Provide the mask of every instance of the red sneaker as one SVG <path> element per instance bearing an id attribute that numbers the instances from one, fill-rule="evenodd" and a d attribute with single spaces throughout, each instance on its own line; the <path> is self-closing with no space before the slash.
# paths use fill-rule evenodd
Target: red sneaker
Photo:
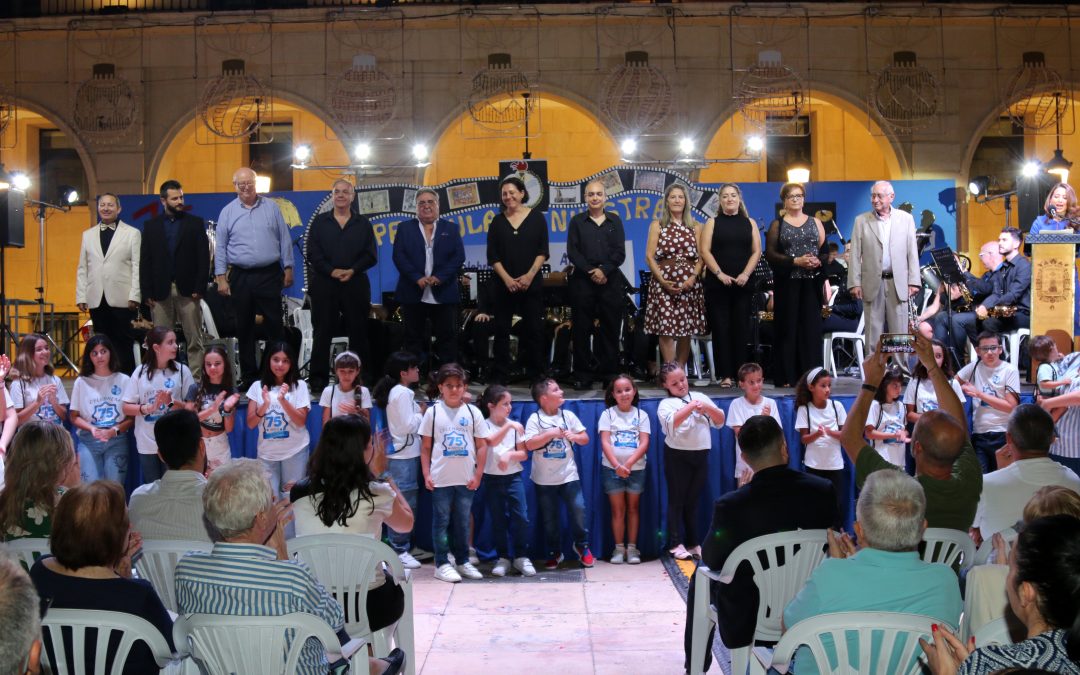
<path id="1" fill-rule="evenodd" d="M 559 564 L 563 561 L 564 557 L 561 553 L 556 556 L 547 559 L 544 566 L 548 570 L 553 570 L 558 569 Z"/>
<path id="2" fill-rule="evenodd" d="M 593 567 L 595 562 L 595 558 L 588 547 L 580 547 L 575 544 L 574 549 L 575 553 L 579 556 L 580 562 L 584 567 L 589 568 Z"/>

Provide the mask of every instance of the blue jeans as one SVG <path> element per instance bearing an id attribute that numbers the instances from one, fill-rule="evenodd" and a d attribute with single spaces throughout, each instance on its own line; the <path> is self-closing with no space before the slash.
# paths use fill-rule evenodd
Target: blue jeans
<path id="1" fill-rule="evenodd" d="M 984 433 L 971 433 L 971 440 L 973 447 L 981 465 L 983 474 L 996 470 L 997 466 L 995 452 L 1006 444 L 1005 432 L 986 432 Z"/>
<path id="2" fill-rule="evenodd" d="M 474 492 L 463 485 L 458 486 L 436 487 L 432 494 L 432 507 L 433 511 L 432 532 L 436 567 L 449 563 L 448 554 L 452 552 L 458 565 L 464 564 L 468 559 L 468 538 L 469 520 Z"/>
<path id="3" fill-rule="evenodd" d="M 499 558 L 528 557 L 528 519 L 526 495 L 521 471 L 508 475 L 495 475 L 485 474 L 483 479 L 488 500 L 488 507 L 491 518 L 492 535 L 497 553 Z M 512 529 L 509 533 L 513 546 L 513 557 L 508 546 L 507 515 L 508 508 Z"/>
<path id="4" fill-rule="evenodd" d="M 559 485 L 535 485 L 545 536 L 545 543 L 549 557 L 554 558 L 561 552 L 560 539 L 559 504 L 560 500 L 566 507 L 574 543 L 581 547 L 588 547 L 589 534 L 586 525 L 585 503 L 580 481 L 575 480 Z"/>
<path id="5" fill-rule="evenodd" d="M 103 442 L 95 439 L 90 432 L 80 429 L 77 433 L 79 454 L 82 478 L 83 483 L 101 479 L 113 480 L 125 486 L 128 463 L 128 435 L 124 434 Z"/>
<path id="6" fill-rule="evenodd" d="M 283 460 L 272 461 L 263 459 L 259 459 L 268 469 L 270 474 L 271 486 L 275 494 L 275 498 L 279 498 L 284 494 L 283 489 L 284 485 L 298 481 L 305 476 L 308 457 L 308 448 L 306 446 L 290 457 Z"/>
<path id="7" fill-rule="evenodd" d="M 420 457 L 408 459 L 387 459 L 387 470 L 398 490 L 404 497 L 414 515 L 417 514 L 419 489 L 418 478 L 421 472 Z M 387 537 L 392 548 L 400 554 L 411 550 L 411 531 L 400 533 L 387 527 Z"/>
<path id="8" fill-rule="evenodd" d="M 142 476 L 142 484 L 152 483 L 162 477 L 166 469 L 166 467 L 157 454 L 141 454 L 140 452 L 139 457 Z"/>

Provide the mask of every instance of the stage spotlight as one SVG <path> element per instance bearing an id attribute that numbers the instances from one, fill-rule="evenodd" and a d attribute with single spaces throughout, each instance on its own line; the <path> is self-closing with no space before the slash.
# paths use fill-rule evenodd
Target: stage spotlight
<path id="1" fill-rule="evenodd" d="M 271 176 L 255 175 L 255 188 L 257 194 L 263 194 L 268 193 L 271 189 Z"/>
<path id="2" fill-rule="evenodd" d="M 312 151 L 309 145 L 303 144 L 305 145 L 299 145 L 294 148 L 294 160 L 297 165 L 305 165 L 312 155 Z"/>
<path id="3" fill-rule="evenodd" d="M 1040 163 L 1033 160 L 1029 160 L 1022 165 L 1021 174 L 1024 178 L 1033 178 L 1038 175 L 1042 168 Z"/>
<path id="4" fill-rule="evenodd" d="M 369 143 L 360 142 L 354 147 L 354 156 L 357 161 L 362 162 L 369 160 L 372 154 L 372 149 Z"/>
<path id="5" fill-rule="evenodd" d="M 11 186 L 15 189 L 25 192 L 31 187 L 31 179 L 24 172 L 16 172 L 11 174 Z"/>
<path id="6" fill-rule="evenodd" d="M 80 198 L 80 195 L 77 189 L 69 185 L 60 185 L 59 190 L 61 198 L 61 203 L 65 205 L 72 205 L 78 202 Z"/>
<path id="7" fill-rule="evenodd" d="M 693 139 L 689 137 L 684 137 L 679 142 L 679 151 L 685 156 L 691 155 L 695 149 L 695 143 Z"/>
<path id="8" fill-rule="evenodd" d="M 968 185 L 968 192 L 974 197 L 985 196 L 990 183 L 990 177 L 986 175 L 972 177 Z"/>
<path id="9" fill-rule="evenodd" d="M 428 147 L 423 143 L 415 143 L 412 148 L 412 154 L 414 159 L 418 162 L 423 162 L 427 160 L 429 155 Z"/>
<path id="10" fill-rule="evenodd" d="M 637 152 L 638 146 L 636 139 L 627 137 L 621 143 L 620 148 L 621 152 L 624 157 L 632 157 Z"/>
<path id="11" fill-rule="evenodd" d="M 765 143 L 764 139 L 758 135 L 752 135 L 747 138 L 746 145 L 747 150 L 751 153 L 759 153 L 764 149 Z"/>

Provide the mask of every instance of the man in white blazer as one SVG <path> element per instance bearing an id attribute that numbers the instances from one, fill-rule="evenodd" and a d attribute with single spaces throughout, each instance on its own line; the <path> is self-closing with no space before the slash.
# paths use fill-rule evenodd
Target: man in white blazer
<path id="1" fill-rule="evenodd" d="M 891 208 L 895 195 L 892 185 L 886 181 L 877 181 L 871 188 L 871 210 L 856 217 L 849 246 L 848 285 L 852 296 L 863 300 L 866 344 L 874 350 L 885 323 L 890 333 L 910 333 L 907 300 L 921 289 L 920 274 L 914 220 L 908 212 Z"/>
<path id="2" fill-rule="evenodd" d="M 119 220 L 121 208 L 119 200 L 114 194 L 104 193 L 97 200 L 99 223 L 83 233 L 76 280 L 76 303 L 80 311 L 89 311 L 95 332 L 107 335 L 112 341 L 124 373 L 131 373 L 135 367 L 134 347 L 135 333 L 130 322 L 136 318 L 141 296 L 139 271 L 141 243 L 141 231 Z"/>

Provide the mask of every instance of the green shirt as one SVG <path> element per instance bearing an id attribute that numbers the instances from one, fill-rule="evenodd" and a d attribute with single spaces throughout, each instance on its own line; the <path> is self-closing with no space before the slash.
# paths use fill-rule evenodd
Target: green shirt
<path id="1" fill-rule="evenodd" d="M 982 487 L 982 470 L 971 444 L 967 442 L 960 455 L 954 463 L 950 479 L 942 480 L 924 475 L 917 475 L 916 479 L 924 489 L 926 500 L 926 518 L 928 527 L 956 529 L 966 532 L 973 524 Z M 864 446 L 855 463 L 857 487 L 861 488 L 869 475 L 877 470 L 888 469 L 904 470 L 887 461 L 870 446 Z"/>

